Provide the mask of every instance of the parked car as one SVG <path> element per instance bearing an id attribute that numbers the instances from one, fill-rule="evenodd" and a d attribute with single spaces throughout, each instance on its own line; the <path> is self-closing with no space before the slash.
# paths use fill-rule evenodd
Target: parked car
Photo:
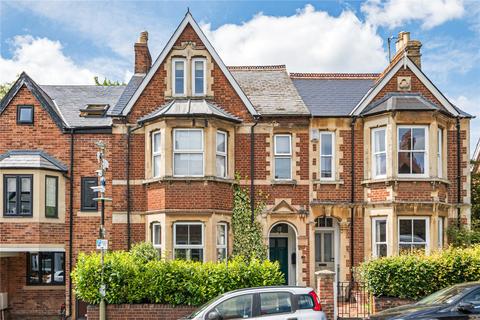
<path id="1" fill-rule="evenodd" d="M 426 297 L 415 304 L 407 305 L 389 309 L 378 313 L 370 317 L 371 320 L 396 320 L 427 319 L 431 320 L 436 319 L 454 319 L 458 320 L 467 319 L 480 319 L 480 282 L 471 282 L 451 286 L 434 293 Z"/>
<path id="2" fill-rule="evenodd" d="M 315 291 L 311 288 L 306 287 L 284 286 L 276 286 L 274 287 L 263 287 L 242 289 L 228 292 L 206 303 L 190 315 L 182 319 L 209 320 L 246 319 L 279 320 L 326 320 L 325 314 L 322 309 Z"/>

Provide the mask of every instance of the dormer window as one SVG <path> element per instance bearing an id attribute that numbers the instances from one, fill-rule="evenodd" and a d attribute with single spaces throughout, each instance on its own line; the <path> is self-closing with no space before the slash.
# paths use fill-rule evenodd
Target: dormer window
<path id="1" fill-rule="evenodd" d="M 176 96 L 184 96 L 186 93 L 186 60 L 177 58 L 172 60 L 173 78 L 173 95 Z"/>
<path id="2" fill-rule="evenodd" d="M 80 116 L 85 117 L 103 117 L 107 111 L 110 105 L 106 104 L 88 104 L 82 109 L 80 109 Z"/>
<path id="3" fill-rule="evenodd" d="M 192 89 L 193 95 L 198 96 L 200 96 L 205 95 L 205 91 L 206 87 L 205 83 L 206 75 L 206 60 L 203 58 L 195 58 L 193 59 L 192 60 Z"/>
<path id="4" fill-rule="evenodd" d="M 17 107 L 17 123 L 20 124 L 33 124 L 33 106 L 31 105 L 21 105 Z"/>

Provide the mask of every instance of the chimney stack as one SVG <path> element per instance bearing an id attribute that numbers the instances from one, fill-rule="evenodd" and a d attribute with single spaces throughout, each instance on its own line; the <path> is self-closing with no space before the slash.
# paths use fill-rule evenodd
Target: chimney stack
<path id="1" fill-rule="evenodd" d="M 151 66 L 152 61 L 150 53 L 148 47 L 148 31 L 142 31 L 138 40 L 134 45 L 135 57 L 135 64 L 134 73 L 147 73 Z"/>
<path id="2" fill-rule="evenodd" d="M 396 43 L 396 55 L 403 54 L 404 51 L 406 51 L 408 57 L 421 69 L 421 54 L 420 50 L 422 45 L 420 41 L 416 40 L 410 40 L 410 32 L 400 31 Z"/>

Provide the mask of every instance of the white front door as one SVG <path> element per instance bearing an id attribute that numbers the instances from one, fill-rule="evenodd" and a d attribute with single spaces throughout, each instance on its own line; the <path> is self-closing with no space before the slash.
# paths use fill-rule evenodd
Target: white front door
<path id="1" fill-rule="evenodd" d="M 335 271 L 335 243 L 334 230 L 315 230 L 315 270 L 328 270 Z"/>

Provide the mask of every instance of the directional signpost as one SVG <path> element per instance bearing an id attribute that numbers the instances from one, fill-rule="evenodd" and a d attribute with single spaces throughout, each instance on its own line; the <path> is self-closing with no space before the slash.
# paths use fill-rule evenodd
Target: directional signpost
<path id="1" fill-rule="evenodd" d="M 101 251 L 101 264 L 102 268 L 101 273 L 101 283 L 99 292 L 101 296 L 101 299 L 99 309 L 100 320 L 106 320 L 106 305 L 105 303 L 106 287 L 104 279 L 104 258 L 105 252 L 108 248 L 108 241 L 106 238 L 106 231 L 104 226 L 105 214 L 105 201 L 111 201 L 111 199 L 105 197 L 106 185 L 106 180 L 105 175 L 110 163 L 105 158 L 105 152 L 106 146 L 102 141 L 98 141 L 95 145 L 100 149 L 97 153 L 97 161 L 99 165 L 99 169 L 96 172 L 100 181 L 100 185 L 98 186 L 91 187 L 93 191 L 97 193 L 100 196 L 94 200 L 101 203 L 101 222 L 99 230 L 99 239 L 96 240 L 96 249 Z"/>

